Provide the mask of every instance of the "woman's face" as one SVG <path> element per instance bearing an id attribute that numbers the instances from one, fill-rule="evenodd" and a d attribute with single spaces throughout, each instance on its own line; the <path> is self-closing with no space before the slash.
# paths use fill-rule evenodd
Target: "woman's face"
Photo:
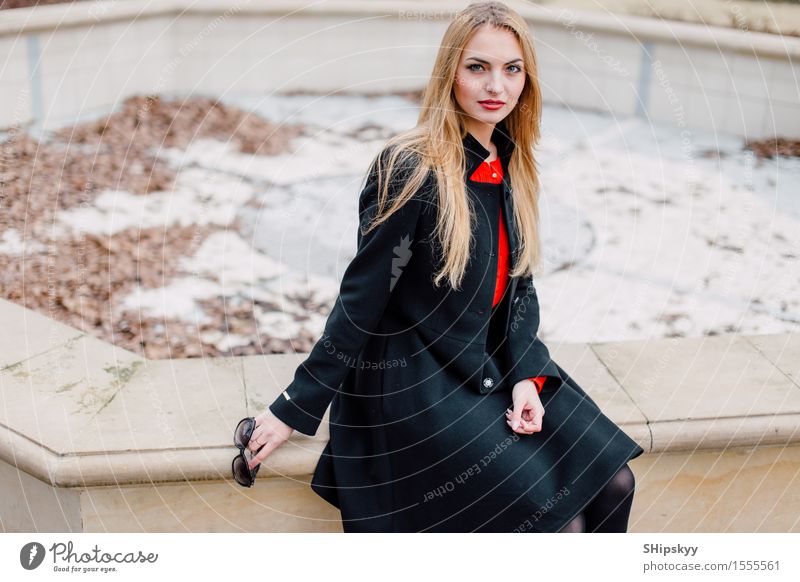
<path id="1" fill-rule="evenodd" d="M 474 120 L 493 125 L 505 118 L 514 108 L 524 87 L 526 78 L 521 48 L 515 35 L 510 31 L 486 25 L 478 29 L 465 46 L 461 56 L 455 80 L 454 91 L 456 100 L 462 109 Z"/>

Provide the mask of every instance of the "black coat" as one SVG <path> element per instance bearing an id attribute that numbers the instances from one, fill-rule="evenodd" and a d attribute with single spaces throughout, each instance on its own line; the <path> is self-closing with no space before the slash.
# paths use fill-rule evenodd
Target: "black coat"
<path id="1" fill-rule="evenodd" d="M 283 421 L 303 434 L 314 435 L 330 403 L 330 440 L 319 459 L 311 484 L 313 490 L 341 510 L 344 531 L 557 531 L 587 505 L 619 468 L 644 450 L 601 412 L 592 399 L 552 360 L 544 343 L 538 337 L 539 307 L 532 277 L 511 277 L 500 305 L 491 309 L 496 281 L 499 212 L 502 204 L 512 257 L 518 237 L 513 218 L 513 194 L 507 170 L 502 187 L 466 180 L 468 195 L 475 208 L 474 245 L 461 290 L 455 291 L 445 282 L 437 289 L 431 281 L 441 254 L 434 236 L 437 206 L 433 176 L 398 212 L 365 236 L 359 229 L 357 253 L 345 271 L 338 296 L 323 333 L 285 391 L 269 407 Z M 548 376 L 540 395 L 545 411 L 541 432 L 518 436 L 506 423 L 504 411 L 512 405 L 510 391 L 516 382 L 533 376 Z M 359 212 L 362 228 L 376 212 L 377 186 L 373 167 L 360 196 Z M 490 153 L 468 132 L 464 140 L 467 179 Z M 491 137 L 505 168 L 515 145 L 500 122 Z M 505 338 L 499 351 L 487 348 L 490 318 L 499 317 Z"/>

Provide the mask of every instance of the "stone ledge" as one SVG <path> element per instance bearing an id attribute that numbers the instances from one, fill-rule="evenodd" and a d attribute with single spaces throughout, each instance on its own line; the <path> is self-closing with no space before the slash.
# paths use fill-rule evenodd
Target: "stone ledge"
<path id="1" fill-rule="evenodd" d="M 235 452 L 231 432 L 240 418 L 257 414 L 281 392 L 306 354 L 160 361 L 148 360 L 53 322 L 59 343 L 2 366 L 0 380 L 4 403 L 0 413 L 0 459 L 46 483 L 63 488 L 216 480 L 230 480 L 230 464 Z M 594 344 L 549 345 L 554 358 L 585 388 L 603 410 L 649 453 L 771 445 L 787 445 L 800 442 L 800 333 L 747 336 L 738 335 Z M 311 474 L 329 436 L 327 411 L 317 436 L 311 437 L 297 433 L 267 459 L 258 475 L 293 479 Z M 47 329 L 47 319 L 8 301 L 0 301 L 0 313 L 11 338 L 35 335 Z M 9 344 L 4 363 L 25 351 Z"/>
<path id="2" fill-rule="evenodd" d="M 375 0 L 368 2 L 348 0 L 332 0 L 322 4 L 306 6 L 299 12 L 297 2 L 281 0 L 242 6 L 234 0 L 211 0 L 201 3 L 190 0 L 161 0 L 157 3 L 129 0 L 115 3 L 78 2 L 17 9 L 5 16 L 0 24 L 0 36 L 92 25 L 101 23 L 167 16 L 200 14 L 213 15 L 267 15 L 303 17 L 319 17 L 323 16 L 394 17 L 399 19 L 402 12 L 409 12 L 419 16 L 405 20 L 448 22 L 465 5 L 460 2 L 434 0 L 423 3 L 405 0 Z M 774 34 L 749 31 L 744 35 L 737 29 L 619 14 L 606 15 L 591 11 L 565 10 L 571 25 L 588 32 L 592 31 L 634 37 L 641 41 L 661 41 L 706 47 L 717 52 L 724 49 L 744 54 L 796 59 L 800 56 L 800 39 Z M 511 6 L 524 18 L 532 23 L 558 27 L 564 27 L 562 12 L 554 9 L 520 2 L 510 2 Z"/>

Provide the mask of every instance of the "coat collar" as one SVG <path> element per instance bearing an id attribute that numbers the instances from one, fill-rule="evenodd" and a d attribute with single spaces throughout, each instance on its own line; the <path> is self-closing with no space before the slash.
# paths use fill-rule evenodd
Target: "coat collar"
<path id="1" fill-rule="evenodd" d="M 471 176 L 482 162 L 490 156 L 490 151 L 486 148 L 467 130 L 465 135 L 462 139 L 465 155 L 467 176 Z M 490 140 L 496 145 L 499 157 L 504 168 L 508 168 L 508 162 L 515 147 L 515 143 L 509 134 L 504 119 L 496 124 Z"/>

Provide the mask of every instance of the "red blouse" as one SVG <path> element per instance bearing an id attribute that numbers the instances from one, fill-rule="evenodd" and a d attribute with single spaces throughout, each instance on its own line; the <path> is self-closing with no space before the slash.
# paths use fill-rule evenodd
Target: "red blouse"
<path id="1" fill-rule="evenodd" d="M 498 264 L 495 291 L 493 301 L 493 307 L 500 302 L 508 279 L 509 250 L 507 233 L 501 205 L 499 224 Z M 487 163 L 481 163 L 470 179 L 474 181 L 497 184 L 501 183 L 503 176 L 502 165 L 499 158 Z M 535 384 L 540 394 L 547 376 L 539 376 L 530 378 Z"/>

